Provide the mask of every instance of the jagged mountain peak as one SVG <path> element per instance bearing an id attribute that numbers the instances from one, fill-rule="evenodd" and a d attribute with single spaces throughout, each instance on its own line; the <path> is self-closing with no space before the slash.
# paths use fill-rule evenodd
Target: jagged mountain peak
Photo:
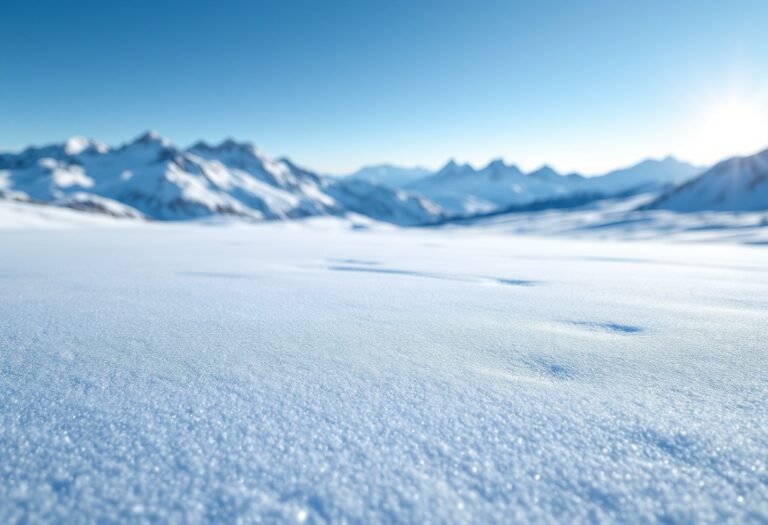
<path id="1" fill-rule="evenodd" d="M 152 146 L 169 147 L 173 144 L 167 139 L 163 137 L 157 132 L 153 130 L 147 130 L 129 143 L 129 145 L 137 145 Z"/>
<path id="2" fill-rule="evenodd" d="M 26 162 L 47 158 L 62 160 L 77 156 L 86 153 L 105 153 L 110 149 L 101 142 L 83 137 L 79 136 L 73 136 L 60 143 L 55 143 L 38 146 L 30 146 L 25 149 L 19 154 L 8 153 L 3 155 L 7 158 L 16 156 L 19 161 L 23 160 Z"/>
<path id="3" fill-rule="evenodd" d="M 468 172 L 473 171 L 472 166 L 468 163 L 458 163 L 455 159 L 451 158 L 440 170 L 438 170 L 434 176 L 449 176 Z"/>
<path id="4" fill-rule="evenodd" d="M 545 164 L 527 174 L 530 176 L 545 178 L 549 178 L 559 176 L 561 176 L 554 168 L 549 165 Z"/>
<path id="5" fill-rule="evenodd" d="M 198 154 L 235 156 L 254 157 L 262 161 L 269 160 L 265 153 L 253 143 L 248 141 L 241 141 L 231 138 L 226 138 L 216 145 L 211 145 L 204 141 L 200 141 L 189 147 L 187 151 Z"/>
<path id="6" fill-rule="evenodd" d="M 67 139 L 63 145 L 63 151 L 68 155 L 77 155 L 89 152 L 100 153 L 106 153 L 109 148 L 104 144 L 98 141 L 79 136 L 74 136 Z"/>
<path id="7" fill-rule="evenodd" d="M 218 150 L 223 151 L 235 151 L 257 156 L 264 156 L 263 152 L 254 144 L 252 142 L 244 141 L 238 141 L 232 138 L 227 138 L 220 143 L 217 147 Z"/>
<path id="8" fill-rule="evenodd" d="M 467 165 L 459 164 L 455 159 L 451 158 L 446 163 L 438 172 L 451 172 L 456 171 L 462 167 Z"/>
<path id="9" fill-rule="evenodd" d="M 507 166 L 502 158 L 495 158 L 490 161 L 487 165 L 485 169 L 490 170 L 497 170 L 506 168 Z"/>

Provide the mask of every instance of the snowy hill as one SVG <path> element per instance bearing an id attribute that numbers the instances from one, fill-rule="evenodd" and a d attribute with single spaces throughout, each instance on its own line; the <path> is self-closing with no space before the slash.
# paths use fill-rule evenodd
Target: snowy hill
<path id="1" fill-rule="evenodd" d="M 659 208 L 683 212 L 702 211 L 755 211 L 768 209 L 768 149 L 752 156 L 732 158 L 719 163 L 698 177 L 670 191 L 648 206 L 650 208 Z"/>
<path id="2" fill-rule="evenodd" d="M 577 174 L 562 175 L 547 165 L 526 175 L 517 166 L 505 164 L 502 160 L 496 160 L 481 169 L 451 161 L 435 174 L 405 187 L 430 199 L 452 214 L 470 215 L 492 212 L 511 207 L 557 200 L 578 196 L 604 197 L 663 189 L 692 177 L 697 173 L 698 168 L 669 157 L 662 160 L 647 160 L 628 168 L 617 170 L 601 176 L 587 178 Z"/>
<path id="3" fill-rule="evenodd" d="M 402 188 L 410 184 L 431 174 L 430 170 L 420 167 L 403 167 L 390 164 L 379 164 L 381 165 L 366 166 L 345 177 L 346 179 L 363 181 L 396 188 Z"/>
<path id="4" fill-rule="evenodd" d="M 30 200 L 121 216 L 143 217 L 160 220 L 180 220 L 216 215 L 229 215 L 258 220 L 295 218 L 319 215 L 341 215 L 351 212 L 367 215 L 375 219 L 405 225 L 430 223 L 443 215 L 438 207 L 422 198 L 362 181 L 348 181 L 321 176 L 297 166 L 287 160 L 272 160 L 252 144 L 227 140 L 216 146 L 200 142 L 186 150 L 180 149 L 155 133 L 149 132 L 118 148 L 110 148 L 100 143 L 79 138 L 71 139 L 60 145 L 29 148 L 21 153 L 0 155 L 0 196 L 17 200 Z"/>

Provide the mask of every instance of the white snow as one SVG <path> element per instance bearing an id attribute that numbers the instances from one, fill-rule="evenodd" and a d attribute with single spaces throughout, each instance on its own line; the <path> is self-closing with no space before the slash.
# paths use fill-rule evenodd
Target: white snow
<path id="1" fill-rule="evenodd" d="M 62 151 L 68 155 L 78 155 L 89 151 L 95 153 L 104 153 L 108 150 L 107 146 L 100 142 L 81 137 L 70 137 L 65 143 Z"/>
<path id="2" fill-rule="evenodd" d="M 102 227 L 110 228 L 132 226 L 145 226 L 140 222 L 126 218 L 117 219 L 112 216 L 92 213 L 86 213 L 62 207 L 6 200 L 0 199 L 0 231 L 7 230 L 23 230 L 34 229 L 51 230 Z M 114 213 L 115 216 L 131 217 L 127 209 L 115 209 L 124 213 Z M 3 246 L 0 250 L 0 255 L 5 255 L 11 248 L 7 246 Z M 114 206 L 114 203 L 110 203 L 105 206 Z"/>
<path id="3" fill-rule="evenodd" d="M 663 240 L 681 242 L 735 242 L 749 244 L 768 244 L 768 211 L 742 212 L 721 212 L 705 211 L 684 213 L 644 208 L 658 196 L 654 193 L 620 199 L 607 199 L 573 209 L 547 210 L 532 212 L 516 212 L 468 219 L 443 226 L 448 229 L 475 229 L 481 232 L 492 232 L 521 235 L 551 236 L 573 238 L 628 240 Z"/>
<path id="4" fill-rule="evenodd" d="M 464 230 L 345 229 L 328 220 L 254 225 L 153 224 L 38 206 L 58 217 L 83 217 L 116 227 L 0 230 L 0 522 L 321 522 L 393 523 L 764 522 L 768 519 L 768 322 L 768 250 L 754 246 L 544 239 L 516 236 L 477 226 Z M 0 224 L 29 211 L 33 204 L 2 203 Z"/>

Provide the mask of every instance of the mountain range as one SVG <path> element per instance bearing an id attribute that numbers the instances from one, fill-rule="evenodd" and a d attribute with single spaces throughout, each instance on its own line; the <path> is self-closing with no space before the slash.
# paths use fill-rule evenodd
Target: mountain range
<path id="1" fill-rule="evenodd" d="M 547 165 L 526 174 L 515 165 L 506 164 L 500 159 L 491 162 L 481 169 L 451 161 L 435 174 L 409 184 L 404 188 L 431 199 L 451 214 L 466 215 L 492 212 L 515 206 L 528 205 L 535 202 L 550 201 L 578 196 L 591 199 L 649 191 L 659 191 L 689 179 L 702 170 L 694 166 L 669 157 L 662 160 L 647 160 L 628 168 L 617 170 L 601 176 L 587 177 L 577 174 L 562 175 Z"/>
<path id="2" fill-rule="evenodd" d="M 370 166 L 344 178 L 323 175 L 296 165 L 290 159 L 271 159 L 253 144 L 229 139 L 216 145 L 200 142 L 182 149 L 152 131 L 122 145 L 113 148 L 92 139 L 72 138 L 61 144 L 27 148 L 23 152 L 0 154 L 0 198 L 38 202 L 119 216 L 164 220 L 183 220 L 222 215 L 235 216 L 253 220 L 278 220 L 324 215 L 347 216 L 355 214 L 403 226 L 430 224 L 461 217 L 574 206 L 596 200 L 648 193 L 657 195 L 643 209 L 666 209 L 681 212 L 708 210 L 725 211 L 768 210 L 768 150 L 752 156 L 728 159 L 706 170 L 669 157 L 659 160 L 649 160 L 599 176 L 587 177 L 577 174 L 560 174 L 548 165 L 528 173 L 499 159 L 479 169 L 451 160 L 434 174 L 423 168 L 402 168 L 391 165 Z"/>
<path id="3" fill-rule="evenodd" d="M 396 188 L 402 188 L 433 173 L 429 169 L 421 167 L 403 167 L 390 164 L 379 164 L 363 167 L 344 178 L 351 180 L 361 180 L 377 184 L 384 185 Z"/>
<path id="4" fill-rule="evenodd" d="M 153 132 L 149 132 L 122 146 L 111 148 L 99 142 L 78 138 L 68 140 L 64 144 L 29 148 L 18 154 L 0 154 L 0 196 L 21 200 L 29 200 L 117 215 L 162 220 L 182 220 L 217 215 L 229 215 L 258 220 L 299 218 L 320 215 L 343 215 L 355 213 L 400 225 L 426 224 L 443 217 L 442 210 L 426 199 L 395 189 L 359 180 L 344 180 L 320 175 L 300 167 L 286 159 L 275 160 L 268 157 L 252 144 L 227 140 L 215 146 L 201 142 L 182 150 Z"/>

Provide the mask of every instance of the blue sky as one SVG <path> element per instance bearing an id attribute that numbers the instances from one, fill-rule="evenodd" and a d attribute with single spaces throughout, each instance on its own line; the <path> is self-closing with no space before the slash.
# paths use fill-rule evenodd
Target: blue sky
<path id="1" fill-rule="evenodd" d="M 82 135 L 116 145 L 151 127 L 181 146 L 200 139 L 218 141 L 229 136 L 255 142 L 270 155 L 287 155 L 300 163 L 325 172 L 347 172 L 363 164 L 386 161 L 437 167 L 451 157 L 481 165 L 498 156 L 531 169 L 546 162 L 561 170 L 595 173 L 652 156 L 674 155 L 703 165 L 729 155 L 768 147 L 768 39 L 768 1 L 711 2 L 706 0 L 668 2 L 564 1 L 259 1 L 66 1 L 0 0 L 0 151 Z"/>

